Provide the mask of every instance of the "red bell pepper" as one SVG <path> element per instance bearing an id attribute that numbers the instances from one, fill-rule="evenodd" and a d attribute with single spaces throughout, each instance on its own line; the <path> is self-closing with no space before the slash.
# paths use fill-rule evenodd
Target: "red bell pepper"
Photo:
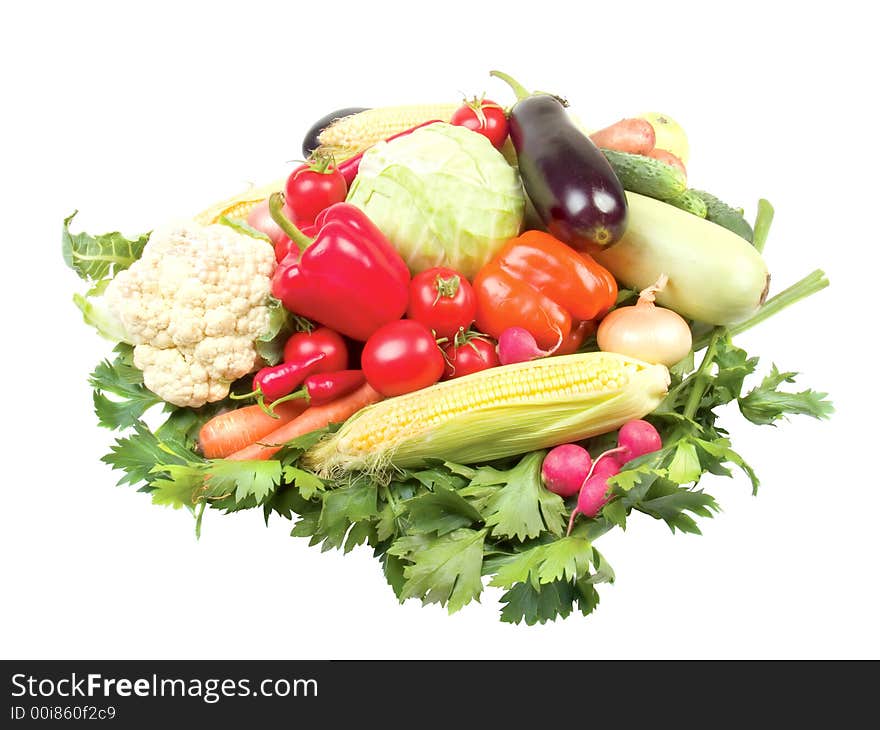
<path id="1" fill-rule="evenodd" d="M 290 311 L 323 324 L 356 340 L 364 341 L 381 326 L 402 317 L 408 304 L 409 271 L 404 261 L 382 233 L 359 208 L 347 203 L 337 203 L 320 212 L 315 222 L 316 235 L 313 239 L 303 234 L 283 213 L 284 199 L 282 193 L 274 193 L 269 200 L 270 214 L 296 246 L 279 264 L 273 278 L 272 293 Z"/>

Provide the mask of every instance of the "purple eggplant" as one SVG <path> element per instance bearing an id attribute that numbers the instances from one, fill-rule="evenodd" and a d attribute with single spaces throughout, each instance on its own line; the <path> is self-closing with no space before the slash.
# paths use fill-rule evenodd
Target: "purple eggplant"
<path id="1" fill-rule="evenodd" d="M 619 240 L 625 231 L 628 212 L 624 189 L 604 155 L 589 138 L 574 125 L 565 109 L 566 103 L 557 97 L 541 93 L 531 94 L 512 78 L 494 70 L 491 74 L 503 80 L 512 87 L 518 98 L 509 113 L 509 134 L 517 154 L 520 173 L 525 190 L 537 213 L 551 234 L 579 250 L 589 249 L 591 245 L 607 246 Z"/>

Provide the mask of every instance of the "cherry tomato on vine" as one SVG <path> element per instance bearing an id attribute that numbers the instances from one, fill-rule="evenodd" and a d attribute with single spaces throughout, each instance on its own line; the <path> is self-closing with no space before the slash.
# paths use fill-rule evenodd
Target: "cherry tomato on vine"
<path id="1" fill-rule="evenodd" d="M 331 205 L 346 200 L 347 186 L 342 174 L 332 162 L 330 158 L 320 157 L 314 161 L 304 164 L 294 170 L 287 179 L 285 191 L 286 206 L 288 207 L 297 226 L 312 225 L 318 214 Z"/>
<path id="2" fill-rule="evenodd" d="M 446 380 L 467 375 L 500 365 L 494 342 L 480 337 L 472 337 L 461 343 L 452 342 L 445 345 L 443 349 L 446 359 L 446 365 L 444 375 Z"/>
<path id="3" fill-rule="evenodd" d="M 413 320 L 398 320 L 380 327 L 367 341 L 362 352 L 361 366 L 368 382 L 373 388 L 386 397 L 399 395 L 430 386 L 438 381 L 443 374 L 445 361 L 432 333 L 425 325 Z"/>
<path id="4" fill-rule="evenodd" d="M 314 370 L 315 373 L 327 373 L 340 371 L 348 369 L 348 348 L 342 336 L 336 332 L 326 327 L 320 327 L 310 332 L 296 332 L 289 338 L 285 344 L 283 355 L 284 362 L 294 362 L 308 359 L 322 352 L 325 356 Z"/>
<path id="5" fill-rule="evenodd" d="M 419 273 L 410 282 L 407 317 L 423 324 L 434 332 L 438 338 L 453 338 L 462 328 L 466 330 L 474 321 L 476 314 L 476 297 L 472 287 L 465 277 L 454 270 L 446 267 L 434 267 Z"/>
<path id="6" fill-rule="evenodd" d="M 450 122 L 456 126 L 462 126 L 477 132 L 488 138 L 496 150 L 502 147 L 508 135 L 508 122 L 503 108 L 492 100 L 475 98 L 467 101 L 453 113 Z"/>

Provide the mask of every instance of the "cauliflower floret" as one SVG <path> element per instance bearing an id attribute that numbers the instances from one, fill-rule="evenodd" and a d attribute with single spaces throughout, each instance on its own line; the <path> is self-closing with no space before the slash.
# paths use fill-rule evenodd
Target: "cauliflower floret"
<path id="1" fill-rule="evenodd" d="M 110 281 L 105 294 L 109 308 L 121 322 L 134 348 L 134 365 L 143 371 L 145 386 L 173 405 L 197 407 L 227 397 L 230 383 L 252 371 L 259 361 L 254 341 L 269 329 L 270 315 L 268 306 L 275 263 L 273 247 L 224 225 L 204 226 L 189 221 L 153 231 L 140 259 Z"/>

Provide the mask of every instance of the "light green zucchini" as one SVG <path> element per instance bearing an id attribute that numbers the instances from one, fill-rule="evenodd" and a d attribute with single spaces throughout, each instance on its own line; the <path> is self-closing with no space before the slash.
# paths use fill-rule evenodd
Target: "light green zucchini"
<path id="1" fill-rule="evenodd" d="M 594 258 L 604 266 L 627 288 L 640 290 L 654 284 L 661 274 L 666 274 L 669 280 L 666 288 L 657 295 L 657 302 L 688 318 L 716 325 L 727 325 L 749 318 L 766 298 L 770 275 L 761 254 L 744 239 L 723 227 L 663 202 L 628 191 L 629 219 L 626 232 L 618 242 L 594 253 Z"/>

